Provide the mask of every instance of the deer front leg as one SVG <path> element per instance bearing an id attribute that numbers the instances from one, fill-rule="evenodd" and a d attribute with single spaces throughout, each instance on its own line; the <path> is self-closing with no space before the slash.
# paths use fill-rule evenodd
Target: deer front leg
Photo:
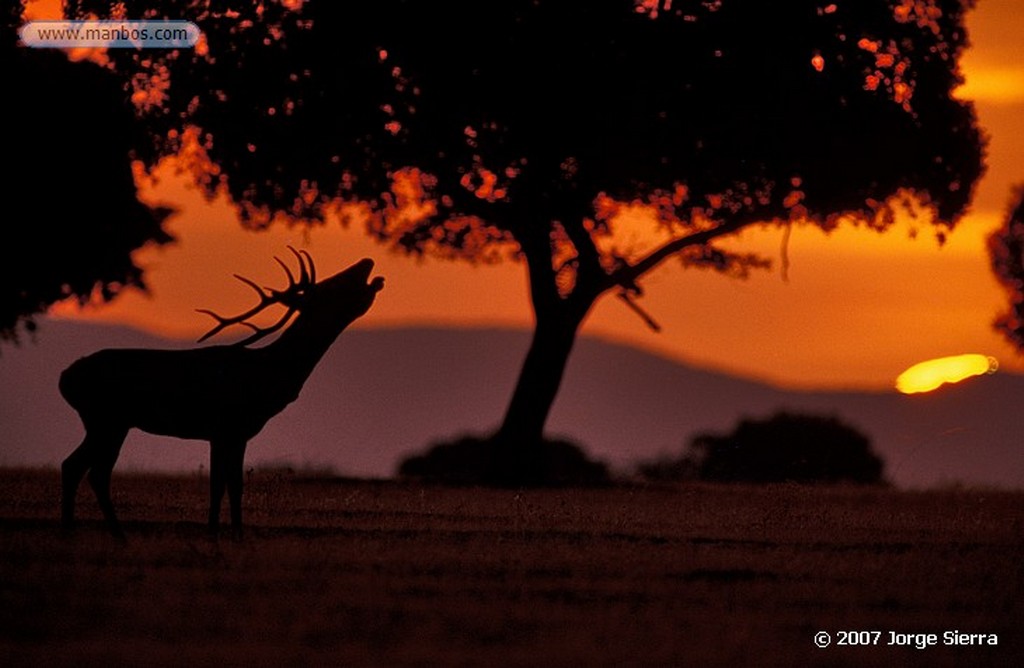
<path id="1" fill-rule="evenodd" d="M 230 457 L 227 483 L 230 505 L 232 530 L 238 535 L 242 533 L 242 507 L 241 502 L 242 498 L 244 471 L 244 456 L 247 443 L 243 441 L 235 445 L 229 452 Z"/>
<path id="2" fill-rule="evenodd" d="M 210 446 L 210 503 L 208 525 L 210 532 L 216 534 L 219 529 L 219 522 L 221 502 L 224 494 L 226 481 L 226 466 L 224 448 L 222 443 L 215 441 L 211 441 Z"/>
<path id="3" fill-rule="evenodd" d="M 235 532 L 241 532 L 242 520 L 241 500 L 243 484 L 245 441 L 223 440 L 219 441 L 211 441 L 211 462 L 209 528 L 215 534 L 219 529 L 220 510 L 225 488 L 228 492 L 232 527 Z"/>

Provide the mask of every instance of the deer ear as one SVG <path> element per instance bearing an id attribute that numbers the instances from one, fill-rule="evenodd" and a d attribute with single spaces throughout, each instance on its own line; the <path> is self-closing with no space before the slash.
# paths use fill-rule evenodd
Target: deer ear
<path id="1" fill-rule="evenodd" d="M 282 295 L 280 302 L 289 309 L 302 310 L 306 305 L 310 298 L 310 294 L 312 290 L 312 285 L 299 292 L 289 293 Z"/>

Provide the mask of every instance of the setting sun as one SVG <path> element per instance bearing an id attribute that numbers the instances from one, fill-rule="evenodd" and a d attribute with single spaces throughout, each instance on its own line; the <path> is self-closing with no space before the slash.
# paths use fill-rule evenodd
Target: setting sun
<path id="1" fill-rule="evenodd" d="M 912 366 L 898 376 L 896 380 L 896 389 L 905 394 L 929 392 L 947 383 L 956 383 L 970 377 L 994 373 L 998 368 L 998 361 L 993 357 L 977 354 L 965 354 L 928 360 Z"/>

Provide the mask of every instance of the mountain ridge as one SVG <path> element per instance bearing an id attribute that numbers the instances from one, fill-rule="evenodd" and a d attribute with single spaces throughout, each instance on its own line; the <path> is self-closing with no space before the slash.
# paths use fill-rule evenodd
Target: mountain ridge
<path id="1" fill-rule="evenodd" d="M 584 336 L 577 343 L 549 423 L 549 433 L 578 440 L 595 456 L 623 471 L 637 460 L 679 452 L 694 433 L 730 431 L 740 417 L 763 417 L 779 410 L 835 415 L 868 434 L 886 463 L 886 474 L 897 486 L 913 488 L 952 484 L 1014 488 L 1024 487 L 1024 460 L 1019 451 L 1024 425 L 1024 413 L 1010 408 L 1024 404 L 1024 376 L 1001 372 L 924 395 L 879 392 L 787 390 L 761 381 L 688 365 L 616 342 Z M 249 446 L 247 465 L 282 463 L 312 467 L 329 467 L 349 476 L 391 476 L 402 457 L 463 433 L 485 433 L 498 425 L 529 342 L 529 331 L 495 328 L 386 327 L 346 330 L 307 382 L 298 401 L 274 419 Z M 57 320 L 44 321 L 36 345 L 28 342 L 0 353 L 0 466 L 55 466 L 80 442 L 82 431 L 76 415 L 55 389 L 60 371 L 77 358 L 106 347 L 189 348 L 190 342 L 159 338 L 127 327 Z M 159 438 L 132 431 L 118 467 L 157 470 L 196 470 L 208 466 L 206 444 Z"/>

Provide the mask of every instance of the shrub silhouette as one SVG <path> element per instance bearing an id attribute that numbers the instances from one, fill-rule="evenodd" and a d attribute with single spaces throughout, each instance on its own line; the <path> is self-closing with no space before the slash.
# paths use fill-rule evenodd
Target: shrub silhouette
<path id="1" fill-rule="evenodd" d="M 688 451 L 679 459 L 663 459 L 640 464 L 639 471 L 647 479 L 660 480 L 699 479 L 708 481 L 765 483 L 774 482 L 848 482 L 868 484 L 883 483 L 883 461 L 872 451 L 869 437 L 836 418 L 780 412 L 769 418 L 759 420 L 743 419 L 731 434 L 699 434 L 691 440 Z"/>
<path id="2" fill-rule="evenodd" d="M 465 435 L 453 441 L 431 444 L 424 453 L 407 456 L 400 464 L 398 470 L 399 476 L 452 485 L 547 486 L 601 485 L 609 482 L 609 472 L 606 464 L 589 458 L 580 446 L 567 440 L 545 439 L 538 443 L 521 449 L 515 458 L 509 458 L 507 449 L 490 436 Z"/>
<path id="3" fill-rule="evenodd" d="M 636 467 L 637 474 L 645 480 L 655 482 L 666 482 L 689 481 L 700 479 L 700 466 L 692 455 L 688 451 L 679 457 L 666 454 L 656 458 L 639 462 Z"/>

